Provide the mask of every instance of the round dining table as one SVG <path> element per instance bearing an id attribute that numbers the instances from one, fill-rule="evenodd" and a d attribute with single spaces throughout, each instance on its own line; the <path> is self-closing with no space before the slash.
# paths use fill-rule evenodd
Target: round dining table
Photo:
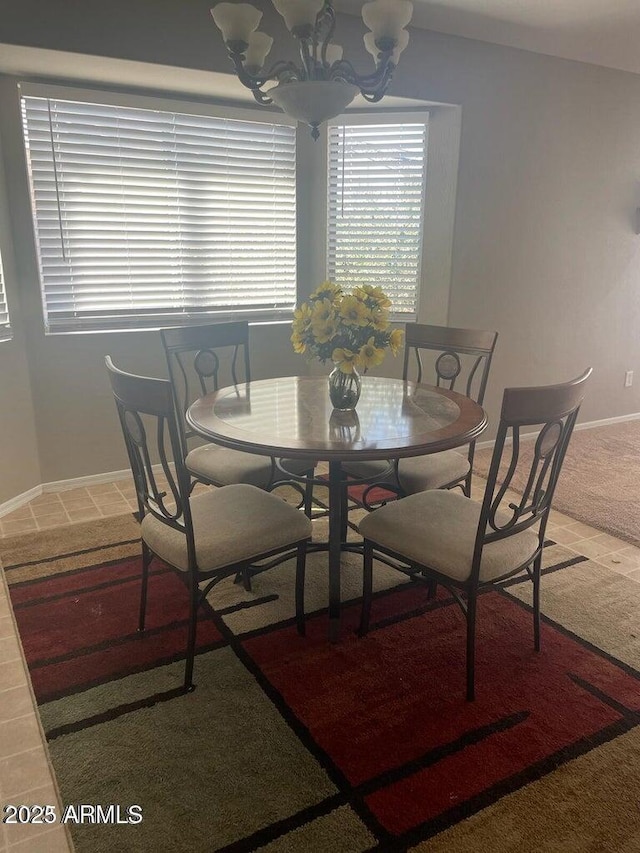
<path id="1" fill-rule="evenodd" d="M 362 393 L 355 410 L 336 411 L 330 402 L 326 377 L 294 376 L 266 379 L 222 388 L 195 401 L 185 414 L 189 424 L 198 435 L 223 447 L 284 459 L 304 459 L 329 462 L 329 540 L 327 544 L 329 568 L 329 638 L 334 642 L 339 636 L 340 612 L 340 572 L 341 554 L 346 545 L 345 464 L 367 460 L 390 460 L 435 453 L 469 444 L 486 428 L 487 418 L 483 408 L 472 399 L 450 390 L 409 381 L 365 375 L 362 379 Z"/>

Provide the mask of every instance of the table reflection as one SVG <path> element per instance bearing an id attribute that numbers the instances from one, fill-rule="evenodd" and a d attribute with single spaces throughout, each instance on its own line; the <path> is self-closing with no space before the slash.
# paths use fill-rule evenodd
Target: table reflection
<path id="1" fill-rule="evenodd" d="M 456 401 L 429 387 L 382 378 L 364 376 L 362 386 L 362 394 L 355 413 L 346 412 L 354 423 L 341 422 L 331 405 L 326 380 L 315 378 L 287 378 L 253 382 L 249 385 L 231 386 L 217 393 L 210 415 L 248 438 L 277 445 L 302 442 L 313 447 L 335 447 L 336 443 L 352 449 L 374 449 L 382 444 L 386 447 L 414 439 L 417 435 L 437 432 L 456 422 L 460 416 L 460 409 Z"/>
<path id="2" fill-rule="evenodd" d="M 355 410 L 334 410 L 331 415 L 329 421 L 329 432 L 331 440 L 347 447 L 354 445 L 360 440 L 361 432 L 359 417 Z"/>

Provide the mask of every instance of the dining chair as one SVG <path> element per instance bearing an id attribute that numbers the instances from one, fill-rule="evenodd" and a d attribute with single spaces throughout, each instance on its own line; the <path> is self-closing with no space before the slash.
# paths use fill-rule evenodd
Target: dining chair
<path id="1" fill-rule="evenodd" d="M 405 327 L 405 339 L 403 379 L 430 383 L 460 392 L 482 405 L 498 333 L 490 331 L 437 326 L 408 322 Z M 364 462 L 349 466 L 346 472 L 353 477 L 370 479 L 371 485 L 363 492 L 363 502 L 368 509 L 373 508 L 367 497 L 381 486 L 402 496 L 429 490 L 459 487 L 466 496 L 470 497 L 475 442 L 471 442 L 464 453 L 453 450 L 399 460 Z M 424 362 L 425 353 L 431 354 L 431 369 L 428 375 Z"/>
<path id="2" fill-rule="evenodd" d="M 303 604 L 306 543 L 311 534 L 311 522 L 303 513 L 276 496 L 249 484 L 230 485 L 191 496 L 191 478 L 184 464 L 184 434 L 176 413 L 172 387 L 168 380 L 143 377 L 123 372 L 115 367 L 109 356 L 105 360 L 116 404 L 137 493 L 142 545 L 142 580 L 138 631 L 144 631 L 149 569 L 153 556 L 157 557 L 184 575 L 189 592 L 189 611 L 184 683 L 185 692 L 194 690 L 193 677 L 198 609 L 212 588 L 226 577 L 241 574 L 254 563 L 290 552 L 296 559 L 296 619 L 298 631 L 304 635 L 304 609 Z M 156 472 L 159 464 L 166 479 L 168 487 L 160 489 Z M 159 459 L 157 466 L 152 464 L 152 459 Z"/>
<path id="3" fill-rule="evenodd" d="M 249 350 L 249 324 L 245 321 L 162 329 L 161 335 L 176 407 L 183 418 L 194 399 L 219 389 L 223 384 L 243 384 L 251 381 L 251 372 Z M 206 484 L 221 486 L 237 483 L 246 483 L 268 490 L 289 478 L 280 470 L 276 459 L 227 448 L 210 443 L 188 449 L 188 443 L 198 437 L 184 420 L 184 432 L 187 442 L 186 467 L 196 480 Z M 307 515 L 311 516 L 313 464 L 306 460 L 287 460 L 282 462 L 293 477 L 304 478 L 303 503 Z"/>
<path id="4" fill-rule="evenodd" d="M 591 372 L 590 368 L 575 380 L 562 384 L 538 387 L 505 389 L 499 426 L 483 500 L 475 501 L 457 492 L 446 490 L 432 490 L 402 498 L 371 512 L 360 522 L 360 531 L 364 539 L 364 594 L 359 634 L 363 636 L 368 633 L 372 600 L 372 565 L 376 555 L 415 581 L 428 584 L 432 595 L 437 584 L 444 586 L 461 608 L 466 618 L 466 695 L 468 700 L 474 699 L 474 668 L 477 601 L 480 590 L 523 571 L 527 573 L 533 584 L 534 650 L 540 651 L 540 578 L 545 531 L 556 485 L 568 444 Z M 506 493 L 512 486 L 522 495 L 517 501 Z"/>

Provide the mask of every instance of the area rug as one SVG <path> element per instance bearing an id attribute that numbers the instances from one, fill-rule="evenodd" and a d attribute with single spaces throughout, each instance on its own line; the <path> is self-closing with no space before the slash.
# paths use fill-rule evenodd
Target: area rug
<path id="1" fill-rule="evenodd" d="M 543 652 L 533 652 L 528 582 L 511 581 L 481 597 L 478 619 L 476 702 L 464 700 L 464 619 L 446 593 L 429 602 L 423 591 L 380 566 L 377 571 L 372 631 L 365 639 L 356 636 L 361 588 L 360 557 L 350 554 L 344 559 L 341 639 L 335 646 L 327 643 L 326 554 L 310 555 L 306 599 L 307 637 L 298 637 L 293 622 L 293 564 L 287 563 L 255 578 L 251 593 L 229 580 L 213 591 L 200 619 L 194 693 L 181 694 L 188 594 L 181 578 L 158 562 L 150 579 L 148 629 L 142 637 L 135 632 L 140 570 L 135 521 L 123 516 L 103 525 L 81 524 L 47 534 L 0 540 L 0 552 L 64 803 L 140 805 L 144 821 L 136 825 L 71 825 L 77 853 L 136 851 L 298 851 L 352 853 L 372 850 L 469 851 L 635 851 L 640 849 L 640 702 L 639 585 L 551 542 L 545 549 Z"/>
<path id="2" fill-rule="evenodd" d="M 574 431 L 557 487 L 553 506 L 568 516 L 640 547 L 640 490 L 637 485 L 640 480 L 640 419 L 597 428 Z M 491 447 L 476 451 L 473 469 L 485 478 L 488 474 L 492 452 Z M 533 444 L 522 442 L 523 462 L 532 458 Z M 523 475 L 514 479 L 514 489 L 523 488 Z"/>

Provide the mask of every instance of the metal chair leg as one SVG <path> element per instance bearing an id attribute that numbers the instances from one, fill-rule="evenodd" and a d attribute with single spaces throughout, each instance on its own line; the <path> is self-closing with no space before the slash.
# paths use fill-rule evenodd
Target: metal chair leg
<path id="1" fill-rule="evenodd" d="M 141 590 L 138 630 L 140 632 L 144 631 L 145 626 L 147 595 L 149 567 L 153 557 L 153 553 L 144 541 L 142 541 L 142 567 Z"/>
<path id="2" fill-rule="evenodd" d="M 467 627 L 466 664 L 467 671 L 466 676 L 466 697 L 467 701 L 473 701 L 475 697 L 475 635 L 476 621 L 477 599 L 477 589 L 469 593 L 467 601 L 467 611 L 466 615 Z"/>
<path id="3" fill-rule="evenodd" d="M 373 556 L 373 546 L 369 541 L 365 540 L 364 545 L 363 578 L 363 597 L 361 615 L 361 620 L 358 632 L 359 636 L 364 636 L 368 633 L 372 600 L 372 578 Z"/>
<path id="4" fill-rule="evenodd" d="M 348 518 L 349 506 L 348 483 L 345 479 L 341 489 L 341 527 L 340 538 L 343 543 L 347 541 L 348 531 Z"/>
<path id="5" fill-rule="evenodd" d="M 299 636 L 305 636 L 306 632 L 304 605 L 305 575 L 306 565 L 306 542 L 298 545 L 297 552 L 295 592 L 296 620 L 297 629 Z"/>
<path id="6" fill-rule="evenodd" d="M 468 474 L 464 480 L 464 484 L 461 488 L 463 493 L 467 498 L 471 499 L 471 491 L 472 473 L 471 469 Z"/>
<path id="7" fill-rule="evenodd" d="M 312 518 L 313 496 L 313 490 L 314 482 L 313 484 L 314 470 L 311 469 L 305 473 L 306 481 L 305 485 L 303 509 L 305 514 L 308 518 Z"/>
<path id="8" fill-rule="evenodd" d="M 189 616 L 188 635 L 186 652 L 184 688 L 185 692 L 192 692 L 195 688 L 193 681 L 193 675 L 195 651 L 197 626 L 197 613 L 199 598 L 199 588 L 195 574 L 191 571 L 190 576 Z"/>
<path id="9" fill-rule="evenodd" d="M 241 573 L 242 577 L 242 580 L 245 591 L 250 592 L 252 589 L 251 576 L 251 572 L 249 567 L 243 568 Z"/>
<path id="10" fill-rule="evenodd" d="M 541 574 L 542 554 L 539 554 L 534 562 L 532 579 L 533 583 L 533 608 L 534 630 L 534 650 L 539 653 L 541 647 L 540 626 L 540 586 Z"/>

